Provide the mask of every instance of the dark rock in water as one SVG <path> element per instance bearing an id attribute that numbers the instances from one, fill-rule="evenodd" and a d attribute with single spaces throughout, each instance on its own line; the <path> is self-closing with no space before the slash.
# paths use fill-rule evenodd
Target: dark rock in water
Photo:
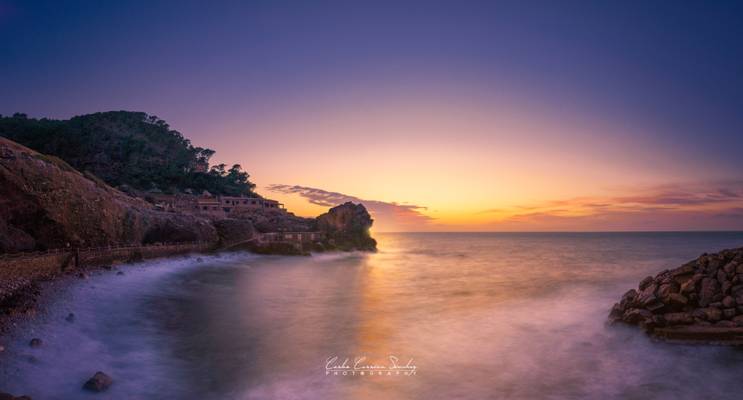
<path id="1" fill-rule="evenodd" d="M 195 260 L 199 263 L 202 263 L 203 261 L 204 260 L 200 257 L 199 257 Z"/>
<path id="2" fill-rule="evenodd" d="M 75 321 L 75 317 L 76 318 L 74 313 L 69 313 L 65 319 L 66 321 L 71 323 Z"/>
<path id="3" fill-rule="evenodd" d="M 41 346 L 43 343 L 41 339 L 37 338 L 30 339 L 29 346 L 33 348 L 37 348 Z"/>
<path id="4" fill-rule="evenodd" d="M 119 271 L 115 274 L 121 276 L 125 275 L 123 271 Z"/>
<path id="5" fill-rule="evenodd" d="M 96 374 L 84 383 L 83 389 L 96 392 L 101 392 L 107 390 L 108 388 L 113 382 L 112 378 L 99 370 Z"/>
<path id="6" fill-rule="evenodd" d="M 32 398 L 28 396 L 14 396 L 8 393 L 2 392 L 0 392 L 0 400 L 32 400 Z"/>
<path id="7" fill-rule="evenodd" d="M 614 304 L 608 317 L 611 323 L 621 322 L 638 326 L 655 337 L 673 341 L 698 341 L 719 344 L 743 345 L 743 279 L 743 248 L 720 251 L 716 254 L 706 254 L 675 269 L 663 271 L 654 277 L 645 277 L 638 286 L 639 291 L 631 290 L 625 293 L 618 303 Z"/>
<path id="8" fill-rule="evenodd" d="M 352 250 L 375 251 L 377 243 L 370 235 L 369 231 L 373 223 L 370 215 L 366 209 L 362 204 L 355 204 L 351 202 L 347 202 L 343 204 L 332 208 L 328 212 L 317 217 L 317 227 L 319 231 L 324 232 L 327 236 L 327 241 L 329 245 L 334 246 L 340 250 Z"/>

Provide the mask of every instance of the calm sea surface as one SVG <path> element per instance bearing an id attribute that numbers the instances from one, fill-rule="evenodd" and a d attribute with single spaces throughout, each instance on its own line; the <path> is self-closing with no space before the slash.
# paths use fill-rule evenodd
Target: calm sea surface
<path id="1" fill-rule="evenodd" d="M 743 351 L 721 347 L 685 346 L 652 342 L 636 329 L 604 325 L 609 308 L 625 292 L 645 276 L 678 265 L 703 253 L 743 246 L 743 233 L 529 234 L 456 234 L 376 234 L 381 246 L 377 254 L 326 254 L 309 257 L 273 257 L 238 254 L 150 262 L 121 267 L 125 276 L 104 272 L 60 290 L 45 315 L 18 327 L 12 336 L 4 338 L 5 352 L 0 355 L 0 390 L 45 399 L 562 399 L 740 399 L 743 392 Z M 84 381 L 99 369 L 113 377 L 114 384 L 105 394 L 91 395 L 80 391 Z M 44 339 L 44 346 L 35 350 L 26 345 L 33 336 Z M 70 311 L 77 315 L 74 324 L 63 320 Z"/>

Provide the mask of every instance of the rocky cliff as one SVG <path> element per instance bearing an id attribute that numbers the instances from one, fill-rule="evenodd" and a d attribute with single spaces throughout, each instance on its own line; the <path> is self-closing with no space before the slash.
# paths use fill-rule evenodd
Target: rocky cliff
<path id="1" fill-rule="evenodd" d="M 341 205 L 331 208 L 328 212 L 317 217 L 317 229 L 325 233 L 327 238 L 328 245 L 332 248 L 343 250 L 353 250 L 372 251 L 376 250 L 377 242 L 370 236 L 370 231 L 373 221 L 365 207 L 361 204 L 356 204 L 348 202 Z"/>
<path id="2" fill-rule="evenodd" d="M 110 187 L 92 175 L 83 175 L 58 158 L 41 154 L 4 138 L 0 137 L 0 252 L 7 252 L 78 246 L 102 246 L 112 244 L 187 241 L 217 242 L 216 228 L 207 220 L 193 216 L 155 211 L 150 204 L 127 195 Z"/>
<path id="3" fill-rule="evenodd" d="M 715 254 L 705 254 L 675 269 L 662 271 L 654 277 L 648 276 L 641 281 L 637 289 L 631 289 L 623 295 L 620 301 L 613 306 L 609 316 L 609 322 L 614 323 L 620 322 L 639 326 L 648 333 L 656 337 L 670 340 L 702 342 L 739 345 L 743 344 L 743 248 L 725 250 Z"/>

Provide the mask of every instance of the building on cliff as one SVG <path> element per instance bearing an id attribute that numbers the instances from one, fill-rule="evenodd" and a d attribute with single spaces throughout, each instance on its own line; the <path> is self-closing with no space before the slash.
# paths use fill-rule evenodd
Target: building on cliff
<path id="1" fill-rule="evenodd" d="M 242 196 L 229 196 L 213 195 L 205 190 L 201 195 L 177 194 L 173 195 L 161 194 L 152 194 L 153 202 L 157 208 L 166 211 L 203 215 L 221 218 L 227 217 L 231 213 L 235 211 L 248 211 L 260 209 L 267 209 L 285 211 L 283 204 L 275 200 L 270 199 Z"/>

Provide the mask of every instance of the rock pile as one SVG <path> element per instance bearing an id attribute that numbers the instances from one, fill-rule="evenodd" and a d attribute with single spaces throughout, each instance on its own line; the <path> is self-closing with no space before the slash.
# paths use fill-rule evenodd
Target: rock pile
<path id="1" fill-rule="evenodd" d="M 609 317 L 611 323 L 621 322 L 639 326 L 649 334 L 663 339 L 731 344 L 743 344 L 743 248 L 725 250 L 715 254 L 706 254 L 675 269 L 662 271 L 654 277 L 648 276 L 641 281 L 637 290 L 633 289 L 625 293 L 619 302 L 612 307 Z"/>

